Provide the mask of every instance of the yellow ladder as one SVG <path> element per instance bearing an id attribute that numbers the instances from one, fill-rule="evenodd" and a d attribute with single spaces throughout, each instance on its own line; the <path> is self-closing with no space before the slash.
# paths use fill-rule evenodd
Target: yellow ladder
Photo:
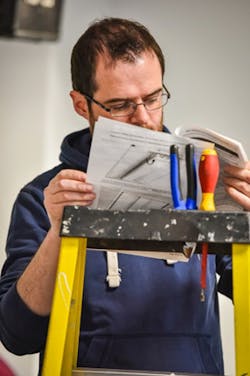
<path id="1" fill-rule="evenodd" d="M 46 346 L 42 374 L 44 376 L 67 376 L 72 375 L 73 368 L 76 368 L 77 361 L 81 310 L 84 277 L 86 254 L 86 239 L 76 238 L 62 238 L 60 253 L 52 307 Z"/>
<path id="2" fill-rule="evenodd" d="M 86 253 L 87 240 L 81 235 L 77 236 L 62 236 L 60 254 L 52 308 L 42 371 L 42 376 L 70 376 L 77 371 L 78 341 L 80 326 L 81 311 L 83 287 Z M 250 375 L 250 244 L 232 244 L 233 272 L 233 292 L 235 327 L 236 376 L 245 376 Z M 187 240 L 194 241 L 193 237 Z M 78 229 L 77 233 L 82 234 Z"/>
<path id="3" fill-rule="evenodd" d="M 250 244 L 233 244 L 232 250 L 233 268 L 233 291 L 234 313 L 235 339 L 236 365 L 236 376 L 246 376 L 250 375 Z"/>

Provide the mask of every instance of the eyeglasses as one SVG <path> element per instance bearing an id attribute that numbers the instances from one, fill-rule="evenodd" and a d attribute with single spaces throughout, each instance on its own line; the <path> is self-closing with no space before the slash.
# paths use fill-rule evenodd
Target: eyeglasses
<path id="1" fill-rule="evenodd" d="M 152 111 L 157 110 L 163 107 L 168 103 L 168 99 L 170 98 L 170 94 L 166 87 L 163 84 L 163 89 L 159 90 L 158 92 L 151 95 L 142 102 L 140 103 L 136 103 L 132 101 L 126 100 L 121 101 L 109 107 L 106 106 L 87 94 L 83 93 L 84 96 L 89 100 L 93 102 L 103 109 L 107 112 L 109 112 L 112 117 L 124 117 L 133 114 L 136 110 L 139 105 L 143 105 L 148 112 Z"/>

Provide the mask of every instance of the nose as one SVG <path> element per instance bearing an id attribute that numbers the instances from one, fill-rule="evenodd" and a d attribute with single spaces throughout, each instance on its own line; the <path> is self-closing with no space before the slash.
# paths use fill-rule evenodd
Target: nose
<path id="1" fill-rule="evenodd" d="M 130 121 L 132 124 L 140 126 L 146 128 L 151 128 L 150 123 L 150 117 L 144 105 L 144 103 L 138 103 L 134 113 L 131 116 Z"/>

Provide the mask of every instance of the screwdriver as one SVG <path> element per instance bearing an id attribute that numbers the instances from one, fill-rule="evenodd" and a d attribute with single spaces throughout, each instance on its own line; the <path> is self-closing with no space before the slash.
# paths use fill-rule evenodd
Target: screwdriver
<path id="1" fill-rule="evenodd" d="M 217 153 L 214 149 L 204 149 L 202 153 L 200 158 L 199 169 L 199 176 L 202 194 L 200 205 L 200 210 L 213 211 L 215 210 L 214 194 L 219 174 L 219 161 Z M 205 300 L 206 276 L 208 247 L 208 243 L 202 243 L 201 274 L 201 292 L 200 299 L 203 303 Z"/>

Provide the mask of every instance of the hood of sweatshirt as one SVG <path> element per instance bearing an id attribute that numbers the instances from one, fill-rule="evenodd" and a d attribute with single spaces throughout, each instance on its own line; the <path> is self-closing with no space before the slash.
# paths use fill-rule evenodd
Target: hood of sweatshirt
<path id="1" fill-rule="evenodd" d="M 86 171 L 87 167 L 89 154 L 91 145 L 92 136 L 91 136 L 89 128 L 87 128 L 82 130 L 74 132 L 66 136 L 63 141 L 61 145 L 60 161 L 72 168 L 81 170 Z"/>

